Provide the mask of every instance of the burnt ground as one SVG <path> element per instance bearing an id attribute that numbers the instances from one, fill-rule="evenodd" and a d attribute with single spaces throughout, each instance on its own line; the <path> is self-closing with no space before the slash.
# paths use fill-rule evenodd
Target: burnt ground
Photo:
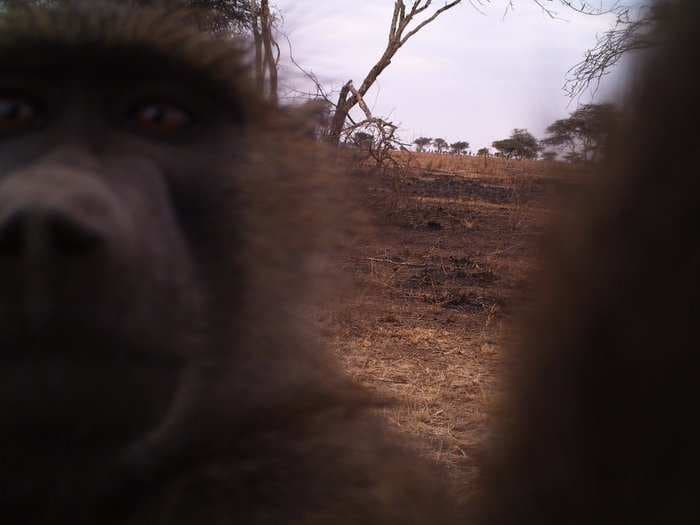
<path id="1" fill-rule="evenodd" d="M 436 170 L 422 166 L 400 173 L 359 173 L 356 177 L 377 229 L 347 261 L 355 284 L 355 295 L 339 313 L 328 314 L 326 335 L 349 373 L 360 383 L 397 401 L 384 412 L 391 422 L 410 434 L 420 437 L 435 460 L 447 463 L 455 476 L 470 479 L 475 473 L 477 452 L 487 432 L 491 410 L 498 395 L 498 379 L 503 363 L 504 342 L 513 313 L 527 296 L 526 288 L 536 257 L 539 240 L 553 214 L 551 205 L 570 184 L 570 178 L 552 174 L 546 163 L 508 163 L 494 158 L 489 165 L 479 159 L 475 169 Z"/>

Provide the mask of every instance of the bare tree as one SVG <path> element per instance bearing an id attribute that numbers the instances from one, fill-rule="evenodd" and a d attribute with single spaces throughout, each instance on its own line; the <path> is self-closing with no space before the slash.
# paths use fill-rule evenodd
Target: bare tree
<path id="1" fill-rule="evenodd" d="M 446 11 L 460 4 L 462 0 L 445 1 L 441 7 L 432 10 L 433 0 L 411 0 L 409 9 L 404 0 L 396 0 L 391 20 L 386 48 L 379 59 L 370 70 L 356 92 L 362 97 L 366 94 L 381 73 L 388 67 L 396 53 L 411 37 Z M 340 141 L 348 114 L 358 103 L 358 97 L 351 92 L 352 79 L 340 89 L 338 96 L 334 114 L 327 137 L 329 143 L 336 144 Z M 592 7 L 588 0 L 531 0 L 540 7 L 545 14 L 552 18 L 558 18 L 558 13 L 554 8 L 554 4 L 585 14 L 595 15 L 611 12 L 623 13 L 625 10 L 614 4 L 612 8 Z M 480 5 L 490 4 L 491 0 L 468 0 L 471 5 L 478 9 Z M 515 7 L 515 0 L 506 0 L 506 13 Z"/>
<path id="2" fill-rule="evenodd" d="M 424 27 L 435 20 L 442 13 L 461 3 L 462 0 L 454 0 L 447 2 L 441 7 L 431 12 L 430 16 L 418 22 L 418 17 L 430 9 L 433 0 L 413 0 L 411 7 L 407 8 L 404 0 L 396 0 L 390 26 L 387 45 L 381 57 L 370 70 L 360 86 L 356 91 L 360 97 L 351 92 L 352 80 L 348 81 L 340 91 L 328 138 L 331 143 L 338 144 L 349 112 L 367 92 L 374 83 L 379 75 L 388 67 L 397 51 L 414 35 Z"/>

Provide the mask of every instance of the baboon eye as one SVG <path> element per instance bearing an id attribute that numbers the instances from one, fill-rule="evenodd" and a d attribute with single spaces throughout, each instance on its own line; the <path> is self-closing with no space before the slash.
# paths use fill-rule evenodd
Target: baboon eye
<path id="1" fill-rule="evenodd" d="M 175 134 L 189 126 L 192 120 L 188 112 L 174 105 L 163 103 L 148 103 L 137 106 L 131 114 L 131 119 L 135 125 L 144 130 L 165 135 Z"/>
<path id="2" fill-rule="evenodd" d="M 4 96 L 0 95 L 0 131 L 10 131 L 14 129 L 20 129 L 34 123 L 37 116 L 37 110 L 35 106 L 27 100 L 20 97 L 8 96 Z"/>

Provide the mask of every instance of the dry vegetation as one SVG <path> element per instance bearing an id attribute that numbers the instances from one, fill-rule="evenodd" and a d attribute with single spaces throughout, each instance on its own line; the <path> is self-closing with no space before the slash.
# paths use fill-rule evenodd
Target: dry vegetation
<path id="1" fill-rule="evenodd" d="M 388 418 L 407 432 L 426 438 L 432 447 L 429 453 L 452 466 L 454 475 L 471 477 L 474 473 L 475 454 L 486 432 L 490 404 L 499 391 L 496 382 L 509 320 L 532 269 L 538 239 L 552 214 L 551 197 L 575 186 L 576 174 L 563 172 L 544 162 L 422 154 L 413 157 L 413 169 L 381 173 L 365 171 L 357 175 L 377 224 L 375 235 L 364 243 L 347 266 L 353 269 L 357 292 L 346 309 L 325 319 L 329 339 L 350 373 L 362 383 L 399 401 L 385 411 Z"/>

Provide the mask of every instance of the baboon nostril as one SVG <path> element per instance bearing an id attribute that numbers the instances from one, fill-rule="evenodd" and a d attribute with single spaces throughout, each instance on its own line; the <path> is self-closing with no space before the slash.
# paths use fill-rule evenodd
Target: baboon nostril
<path id="1" fill-rule="evenodd" d="M 58 213 L 47 216 L 46 221 L 46 237 L 52 252 L 57 255 L 87 255 L 99 248 L 102 243 L 103 237 L 97 230 L 86 224 L 82 224 L 68 216 Z"/>
<path id="2" fill-rule="evenodd" d="M 0 256 L 11 257 L 21 257 L 31 251 L 35 255 L 42 254 L 46 256 L 74 256 L 87 255 L 99 248 L 103 241 L 103 237 L 99 231 L 62 211 L 53 211 L 26 209 L 14 211 L 0 222 Z"/>
<path id="3" fill-rule="evenodd" d="M 25 214 L 21 212 L 16 212 L 5 218 L 0 223 L 0 256 L 15 256 L 19 255 L 24 251 L 26 236 L 24 232 L 26 219 L 23 217 Z"/>

